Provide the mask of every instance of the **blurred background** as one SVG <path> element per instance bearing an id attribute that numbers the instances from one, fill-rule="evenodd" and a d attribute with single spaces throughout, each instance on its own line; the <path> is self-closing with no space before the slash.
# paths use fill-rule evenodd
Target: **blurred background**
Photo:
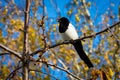
<path id="1" fill-rule="evenodd" d="M 35 50 L 44 48 L 45 44 L 44 40 L 43 39 L 44 35 L 46 38 L 46 44 L 49 45 L 54 45 L 59 43 L 62 42 L 62 38 L 60 36 L 58 32 L 58 24 L 57 19 L 61 17 L 67 17 L 70 21 L 75 27 L 79 35 L 79 37 L 89 36 L 94 34 L 105 29 L 119 21 L 120 17 L 120 0 L 31 0 L 30 12 L 29 25 L 28 36 L 29 34 L 29 50 L 30 52 L 34 52 Z M 100 70 L 104 70 L 106 74 L 108 79 L 112 80 L 113 79 L 119 79 L 120 77 L 120 42 L 120 25 L 116 25 L 115 27 L 111 29 L 92 38 L 88 38 L 83 40 L 82 42 L 85 51 L 94 65 L 98 70 L 98 74 L 100 74 Z M 26 4 L 26 0 L 0 0 L 0 43 L 3 44 L 11 49 L 21 53 L 23 52 L 23 37 L 24 17 L 24 13 Z M 87 73 L 88 69 L 87 67 L 84 63 L 78 56 L 71 44 L 67 44 L 65 45 L 61 45 L 54 48 L 50 49 L 46 52 L 43 54 L 42 59 L 54 65 L 56 65 L 68 70 L 68 71 L 81 78 L 86 79 L 90 75 Z M 74 80 L 74 79 L 71 75 L 64 71 L 41 63 L 36 66 L 31 66 L 29 67 L 34 68 L 40 71 L 41 72 L 31 71 L 29 75 L 30 79 L 31 80 Z M 19 59 L 18 59 L 12 55 L 0 55 L 0 78 L 1 80 L 5 80 L 8 76 L 20 63 Z M 15 80 L 22 80 L 21 75 L 22 77 L 22 73 L 21 70 L 19 70 L 12 79 Z M 44 15 L 44 25 L 45 31 L 43 35 L 43 30 L 40 26 L 41 22 Z M 34 56 L 35 59 L 38 59 L 41 53 L 39 53 Z M 1 49 L 0 48 L 0 53 L 5 53 L 7 52 Z M 101 76 L 94 75 L 98 80 Z"/>

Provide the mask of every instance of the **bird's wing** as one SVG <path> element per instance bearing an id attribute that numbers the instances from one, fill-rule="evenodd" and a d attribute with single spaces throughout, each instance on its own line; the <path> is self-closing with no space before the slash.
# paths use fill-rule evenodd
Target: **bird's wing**
<path id="1" fill-rule="evenodd" d="M 72 40 L 70 39 L 74 40 L 79 38 L 78 37 L 77 31 L 76 31 L 74 26 L 70 23 L 68 29 L 64 32 L 66 33 L 61 33 L 61 37 L 62 36 L 64 40 Z"/>

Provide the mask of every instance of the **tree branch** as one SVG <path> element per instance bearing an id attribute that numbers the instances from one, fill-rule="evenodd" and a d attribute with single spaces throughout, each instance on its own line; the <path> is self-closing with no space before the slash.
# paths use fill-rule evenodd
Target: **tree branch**
<path id="1" fill-rule="evenodd" d="M 49 77 L 53 78 L 57 80 L 60 80 L 58 79 L 54 76 L 50 74 L 43 72 L 39 70 L 29 69 L 29 71 L 32 71 L 39 72 L 46 75 L 51 76 Z"/>
<path id="2" fill-rule="evenodd" d="M 30 0 L 26 0 L 26 7 L 25 14 L 24 27 L 24 40 L 23 44 L 24 42 L 23 49 L 23 54 L 29 53 L 28 52 L 28 29 L 29 23 L 28 25 L 29 19 L 29 14 L 30 4 Z"/>
<path id="3" fill-rule="evenodd" d="M 87 10 L 86 0 L 81 0 L 82 6 L 84 10 L 83 12 L 85 13 L 82 13 L 86 15 L 84 15 L 87 22 L 88 23 L 90 24 L 90 30 L 92 28 L 93 24 L 90 18 L 90 13 L 88 9 Z"/>
<path id="4" fill-rule="evenodd" d="M 9 53 L 14 55 L 20 59 L 22 59 L 22 55 L 21 57 L 20 53 L 16 52 L 13 50 L 1 44 L 0 43 L 0 48 L 4 49 L 5 51 L 9 52 Z M 4 54 L 6 54 L 5 52 Z"/>
<path id="5" fill-rule="evenodd" d="M 9 55 L 11 53 L 5 53 L 7 52 L 3 53 L 0 53 L 0 56 L 5 55 Z"/>
<path id="6" fill-rule="evenodd" d="M 18 70 L 22 68 L 23 67 L 18 67 L 10 73 L 5 80 L 13 78 Z"/>
<path id="7" fill-rule="evenodd" d="M 78 77 L 72 73 L 68 71 L 68 70 L 58 66 L 53 64 L 48 63 L 45 61 L 38 61 L 36 62 L 40 62 L 48 66 L 51 66 L 61 70 L 66 72 L 68 74 L 75 78 L 75 79 L 80 80 L 85 80 L 83 79 Z"/>
<path id="8" fill-rule="evenodd" d="M 98 35 L 108 31 L 110 29 L 114 27 L 119 24 L 120 24 L 120 21 L 118 21 L 118 22 L 114 24 L 111 26 L 110 26 L 107 28 L 101 31 L 96 33 L 89 36 L 87 36 L 74 40 L 65 41 L 61 43 L 56 44 L 48 47 L 48 49 L 50 49 L 64 44 L 69 44 L 74 42 L 72 41 L 83 40 L 89 38 L 96 37 Z M 31 56 L 33 56 L 40 52 L 46 52 L 47 49 L 39 49 L 37 50 L 32 53 L 31 52 Z"/>
<path id="9" fill-rule="evenodd" d="M 29 67 L 27 61 L 29 58 L 27 55 L 29 54 L 29 50 L 28 41 L 28 32 L 29 22 L 29 18 L 30 6 L 31 0 L 26 0 L 26 6 L 25 10 L 25 14 L 24 18 L 25 16 L 24 23 L 24 35 L 23 48 L 23 52 L 22 56 L 23 60 L 23 75 L 22 79 L 25 80 L 29 80 L 29 76 L 28 78 L 29 75 L 28 68 Z"/>
<path id="10" fill-rule="evenodd" d="M 47 62 L 42 60 L 35 60 L 32 56 L 29 61 L 35 62 L 39 62 L 45 64 L 47 66 L 51 66 L 60 70 L 65 71 L 65 72 L 73 77 L 78 80 L 85 80 L 83 79 L 78 77 L 72 73 L 70 72 L 66 69 L 53 64 Z"/>

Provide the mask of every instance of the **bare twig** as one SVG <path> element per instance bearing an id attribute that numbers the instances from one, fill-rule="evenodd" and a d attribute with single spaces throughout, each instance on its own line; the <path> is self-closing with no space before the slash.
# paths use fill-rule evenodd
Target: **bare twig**
<path id="1" fill-rule="evenodd" d="M 0 56 L 5 55 L 10 55 L 10 53 L 5 53 L 7 52 L 3 53 L 0 53 Z"/>
<path id="2" fill-rule="evenodd" d="M 18 67 L 10 73 L 6 78 L 5 80 L 7 80 L 13 78 L 18 70 L 22 68 L 23 67 Z"/>
<path id="3" fill-rule="evenodd" d="M 114 38 L 120 43 L 120 40 L 119 42 L 118 38 L 109 27 L 107 27 L 108 29 L 111 33 Z"/>
<path id="4" fill-rule="evenodd" d="M 75 79 L 80 80 L 85 80 L 83 79 L 78 77 L 72 73 L 70 72 L 66 69 L 61 67 L 47 62 L 43 60 L 35 60 L 35 59 L 31 57 L 31 60 L 29 61 L 35 62 L 39 62 L 44 64 L 48 66 L 52 66 L 53 67 L 61 70 L 66 72 L 68 74 L 75 78 Z"/>
<path id="5" fill-rule="evenodd" d="M 38 29 L 42 28 L 42 39 L 44 43 L 44 47 L 43 50 L 37 51 L 37 52 L 41 52 L 43 53 L 38 56 L 41 57 L 44 53 L 46 51 L 47 45 L 45 32 L 45 26 L 44 25 L 45 21 L 44 23 L 45 13 L 45 7 L 44 0 L 43 1 L 43 11 L 42 16 L 43 14 L 42 18 L 40 26 L 39 24 L 40 28 Z M 39 33 L 40 36 L 40 32 L 39 31 L 41 30 L 38 31 Z M 34 53 L 36 54 L 36 52 Z M 32 55 L 33 55 L 33 54 L 32 53 Z"/>
<path id="6" fill-rule="evenodd" d="M 56 80 L 60 80 L 58 79 L 54 76 L 50 74 L 43 72 L 39 70 L 28 69 L 30 70 L 28 71 L 32 71 L 39 72 L 46 75 L 50 76 L 50 77 L 55 79 Z"/>
<path id="7" fill-rule="evenodd" d="M 92 28 L 93 24 L 90 18 L 90 14 L 87 8 L 86 4 L 86 0 L 81 0 L 83 6 L 84 12 L 85 15 L 84 15 L 87 22 L 88 23 L 90 24 L 90 28 Z"/>
<path id="8" fill-rule="evenodd" d="M 45 61 L 38 61 L 36 62 L 40 62 L 48 66 L 51 66 L 61 70 L 66 72 L 68 74 L 75 78 L 75 79 L 80 80 L 85 80 L 83 79 L 78 77 L 72 73 L 68 71 L 68 70 L 58 66 L 53 64 L 48 63 Z"/>
<path id="9" fill-rule="evenodd" d="M 5 51 L 9 52 L 9 53 L 14 55 L 20 59 L 22 59 L 22 55 L 21 57 L 20 53 L 16 52 L 13 50 L 1 44 L 0 43 L 0 48 L 4 49 Z M 6 54 L 5 52 L 4 54 Z"/>
<path id="10" fill-rule="evenodd" d="M 105 29 L 101 31 L 96 33 L 89 36 L 87 36 L 74 40 L 74 41 L 87 39 L 88 38 L 92 38 L 98 35 L 108 31 L 108 28 Z M 48 49 L 50 49 L 61 45 L 66 44 L 73 43 L 73 40 L 68 40 L 70 41 L 65 41 L 61 43 L 59 43 L 51 46 L 50 45 Z M 33 56 L 38 53 L 44 51 L 42 52 L 46 52 L 46 50 L 42 49 L 38 49 L 40 50 L 37 50 L 32 53 L 31 52 L 31 56 Z M 109 26 L 109 30 L 110 29 L 114 27 L 116 27 L 116 25 L 120 24 L 120 21 L 118 21 L 118 22 L 114 24 L 111 26 Z"/>
<path id="11" fill-rule="evenodd" d="M 31 56 L 33 56 L 40 52 L 44 52 L 42 53 L 46 52 L 45 49 L 39 49 L 37 50 L 32 53 L 31 52 Z"/>

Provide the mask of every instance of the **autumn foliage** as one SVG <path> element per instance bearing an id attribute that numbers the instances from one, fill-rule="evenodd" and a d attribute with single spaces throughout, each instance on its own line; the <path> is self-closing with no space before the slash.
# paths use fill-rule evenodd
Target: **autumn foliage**
<path id="1" fill-rule="evenodd" d="M 93 64 L 94 64 L 95 68 L 89 69 L 85 64 L 78 56 L 75 51 L 72 45 L 70 43 L 73 41 L 65 41 L 63 42 L 58 32 L 58 27 L 57 18 L 61 16 L 63 11 L 58 11 L 61 10 L 58 4 L 57 5 L 57 0 L 50 0 L 50 4 L 51 3 L 55 12 L 56 17 L 50 17 L 47 4 L 47 0 L 18 0 L 20 1 L 14 0 L 1 0 L 0 3 L 0 80 L 28 80 L 25 75 L 29 75 L 29 80 L 73 80 L 77 79 L 79 80 L 84 79 L 93 80 L 98 79 L 105 80 L 120 79 L 120 42 L 120 23 L 119 19 L 120 13 L 120 8 L 116 6 L 114 2 L 110 1 L 108 8 L 103 12 L 99 10 L 100 6 L 97 6 L 98 2 L 94 1 L 84 0 L 71 0 L 63 6 L 65 9 L 65 13 L 73 23 L 77 30 L 83 45 L 86 52 Z M 119 9 L 118 10 L 117 14 L 111 7 Z M 28 23 L 25 21 L 28 16 Z M 95 9 L 94 16 L 92 10 Z M 25 4 L 29 2 L 31 5 Z M 24 71 L 27 70 L 28 74 Z M 26 34 L 28 37 L 25 38 Z M 27 41 L 25 44 L 25 40 Z"/>

